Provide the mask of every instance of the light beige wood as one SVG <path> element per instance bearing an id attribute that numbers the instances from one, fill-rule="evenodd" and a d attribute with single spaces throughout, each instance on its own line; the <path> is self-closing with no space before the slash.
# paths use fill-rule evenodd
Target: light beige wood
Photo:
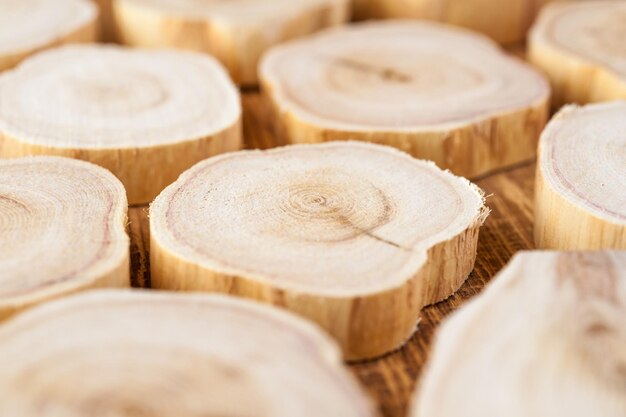
<path id="1" fill-rule="evenodd" d="M 240 149 L 242 143 L 240 98 L 238 92 L 219 63 L 210 57 L 189 52 L 132 50 L 119 47 L 90 45 L 65 47 L 41 53 L 27 60 L 15 70 L 0 76 L 0 157 L 15 157 L 37 154 L 53 154 L 91 161 L 112 171 L 125 184 L 130 204 L 147 203 L 182 172 L 201 160 L 218 153 Z"/>
<path id="2" fill-rule="evenodd" d="M 81 42 L 95 42 L 98 37 L 98 7 L 89 0 L 3 0 L 0 3 L 0 71 L 12 68 L 25 58 L 36 52 L 56 45 Z"/>
<path id="3" fill-rule="evenodd" d="M 284 312 L 252 302 L 216 295 L 181 295 L 159 292 L 100 290 L 50 303 L 21 315 L 0 328 L 0 416 L 38 417 L 44 415 L 70 417 L 97 415 L 110 417 L 153 416 L 200 417 L 211 416 L 248 417 L 317 417 L 322 416 L 371 417 L 375 415 L 370 403 L 353 379 L 344 368 L 336 345 L 315 326 Z"/>
<path id="4" fill-rule="evenodd" d="M 126 232 L 127 202 L 123 186 L 110 172 L 93 164 L 60 157 L 35 157 L 0 161 L 0 321 L 26 308 L 46 300 L 88 288 L 111 286 L 126 286 L 130 285 L 129 238 Z"/>
<path id="5" fill-rule="evenodd" d="M 149 47 L 174 47 L 209 53 L 215 56 L 225 65 L 234 81 L 242 85 L 253 85 L 257 83 L 257 64 L 260 56 L 268 47 L 292 38 L 303 36 L 325 27 L 337 25 L 346 21 L 349 15 L 349 0 L 226 0 L 113 0 L 113 10 L 120 40 L 129 45 Z"/>
<path id="6" fill-rule="evenodd" d="M 626 415 L 626 399 L 624 383 L 624 368 L 626 361 L 626 252 L 522 252 L 517 254 L 486 290 L 455 313 L 439 328 L 431 356 L 413 403 L 412 417 L 502 417 L 555 416 L 586 417 L 590 416 L 619 417 Z"/>
<path id="7" fill-rule="evenodd" d="M 599 1 L 560 2 L 549 5 L 542 12 L 531 32 L 529 39 L 529 60 L 546 73 L 552 85 L 553 93 L 553 104 L 557 108 L 566 103 L 586 103 L 626 98 L 626 3 L 619 1 Z"/>
<path id="8" fill-rule="evenodd" d="M 318 323 L 339 341 L 348 360 L 377 356 L 402 346 L 414 331 L 422 306 L 447 298 L 459 288 L 473 267 L 479 228 L 487 214 L 481 191 L 466 180 L 440 170 L 434 164 L 417 160 L 392 148 L 356 142 L 336 142 L 331 144 L 290 146 L 267 151 L 246 151 L 209 159 L 195 166 L 160 194 L 150 207 L 151 277 L 153 287 L 166 289 L 216 291 L 257 299 L 289 309 Z"/>
<path id="9" fill-rule="evenodd" d="M 575 249 L 626 248 L 626 101 L 589 105 L 583 107 L 567 106 L 555 116 L 541 136 L 535 188 L 535 242 L 538 247 L 545 248 Z"/>
<path id="10" fill-rule="evenodd" d="M 434 23 L 401 21 L 393 22 L 364 23 L 341 29 L 331 30 L 272 48 L 263 58 L 260 67 L 262 90 L 274 110 L 275 132 L 283 143 L 308 143 L 352 139 L 391 145 L 422 159 L 429 159 L 459 175 L 472 177 L 534 157 L 538 138 L 547 118 L 549 94 L 548 83 L 539 73 L 515 58 L 505 55 L 493 42 L 482 36 Z"/>
<path id="11" fill-rule="evenodd" d="M 456 25 L 484 33 L 502 44 L 519 42 L 525 39 L 527 31 L 540 8 L 552 0 L 407 0 L 353 0 L 354 14 L 357 19 L 406 18 L 429 19 Z"/>

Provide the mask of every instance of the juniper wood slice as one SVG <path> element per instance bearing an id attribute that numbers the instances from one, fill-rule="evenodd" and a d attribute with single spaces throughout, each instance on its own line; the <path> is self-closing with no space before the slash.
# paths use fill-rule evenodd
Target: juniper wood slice
<path id="1" fill-rule="evenodd" d="M 107 170 L 92 164 L 67 158 L 42 156 L 0 161 L 0 320 L 37 303 L 91 287 L 129 286 L 129 238 L 126 232 L 127 204 L 125 191 L 121 183 Z"/>
<path id="2" fill-rule="evenodd" d="M 349 16 L 349 0 L 200 0 L 113 0 L 113 10 L 119 37 L 122 42 L 133 46 L 156 47 L 174 47 L 208 53 L 216 57 L 225 65 L 234 81 L 242 85 L 255 85 L 257 81 L 257 66 L 260 55 L 269 47 L 286 40 L 309 34 L 322 28 L 342 24 Z"/>
<path id="3" fill-rule="evenodd" d="M 535 187 L 535 242 L 538 247 L 545 248 L 575 249 L 626 248 L 626 101 L 618 101 L 611 103 L 594 104 L 582 107 L 568 106 L 562 109 L 548 125 L 541 137 Z"/>
<path id="4" fill-rule="evenodd" d="M 201 160 L 219 153 L 241 148 L 241 107 L 239 93 L 220 64 L 210 57 L 189 52 L 133 50 L 120 47 L 90 45 L 86 46 L 69 46 L 41 53 L 25 61 L 15 70 L 0 76 L 0 157 L 7 158 L 38 154 L 60 155 L 86 160 L 107 168 L 119 178 L 126 188 L 130 204 L 148 203 L 166 186 L 175 180 L 179 174 Z"/>
<path id="5" fill-rule="evenodd" d="M 494 43 L 483 36 L 433 23 L 423 22 L 397 21 L 391 22 L 364 23 L 341 29 L 331 30 L 272 48 L 264 57 L 260 66 L 260 75 L 263 91 L 274 110 L 274 128 L 282 143 L 314 143 L 332 140 L 353 139 L 394 146 L 418 158 L 429 159 L 459 175 L 474 176 L 531 158 L 535 155 L 537 140 L 547 118 L 549 91 L 547 81 L 537 72 L 515 58 L 505 55 Z"/>
<path id="6" fill-rule="evenodd" d="M 612 100 L 626 97 L 626 3 L 619 1 L 600 1 L 561 2 L 552 4 L 543 9 L 529 36 L 529 60 L 546 73 L 552 85 L 553 93 L 553 103 L 557 107 L 567 103 L 584 103 Z"/>
<path id="7" fill-rule="evenodd" d="M 98 8 L 95 4 L 88 0 L 1 0 L 0 5 L 0 71 L 8 69 L 13 67 L 26 57 L 40 50 L 61 44 L 81 42 L 95 42 L 98 37 Z"/>
<path id="8" fill-rule="evenodd" d="M 141 416 L 315 417 L 320 416 L 371 417 L 375 415 L 370 402 L 343 366 L 337 346 L 316 327 L 285 312 L 249 301 L 215 295 L 184 295 L 160 292 L 99 290 L 50 303 L 27 312 L 8 322 L 0 330 L 0 414 L 8 416 L 49 416 L 80 417 L 86 415 L 116 417 Z"/>
<path id="9" fill-rule="evenodd" d="M 486 34 L 498 42 L 503 44 L 519 42 L 525 39 L 527 31 L 540 8 L 552 0 L 414 0 L 408 1 L 386 0 L 353 0 L 354 15 L 357 19 L 406 18 L 426 19 L 439 21 L 468 28 Z"/>
<path id="10" fill-rule="evenodd" d="M 411 417 L 495 417 L 560 416 L 583 417 L 589 416 L 620 417 L 626 415 L 626 399 L 624 383 L 624 368 L 626 364 L 626 328 L 624 320 L 626 313 L 626 252 L 521 252 L 494 278 L 494 282 L 480 295 L 456 312 L 439 328 L 432 353 L 414 399 Z"/>
<path id="11" fill-rule="evenodd" d="M 196 165 L 160 194 L 150 207 L 151 275 L 153 287 L 165 289 L 217 291 L 256 299 L 289 309 L 318 323 L 339 341 L 346 358 L 351 360 L 374 357 L 402 346 L 415 330 L 420 310 L 423 306 L 446 298 L 459 288 L 473 267 L 479 228 L 487 214 L 481 190 L 466 180 L 439 169 L 432 163 L 417 160 L 392 148 L 356 142 L 336 142 L 331 144 L 291 146 L 268 151 L 247 151 L 211 158 Z"/>

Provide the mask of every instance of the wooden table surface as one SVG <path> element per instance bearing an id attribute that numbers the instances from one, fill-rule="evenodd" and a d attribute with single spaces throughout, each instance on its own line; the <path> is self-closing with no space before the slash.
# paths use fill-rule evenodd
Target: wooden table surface
<path id="1" fill-rule="evenodd" d="M 417 332 L 402 349 L 379 359 L 349 366 L 378 405 L 382 416 L 389 417 L 405 416 L 411 395 L 426 361 L 436 327 L 445 316 L 482 290 L 484 286 L 507 262 L 516 251 L 533 248 L 532 235 L 532 214 L 534 163 L 525 164 L 484 177 L 474 181 L 486 192 L 488 205 L 492 212 L 480 232 L 477 257 L 475 268 L 462 288 L 447 300 L 425 309 Z M 134 287 L 150 287 L 149 260 L 149 232 L 146 206 L 131 208 L 129 212 L 131 243 L 132 278 Z M 257 92 L 246 92 L 243 97 L 244 111 L 244 130 L 247 148 L 267 148 L 273 145 L 264 107 Z"/>

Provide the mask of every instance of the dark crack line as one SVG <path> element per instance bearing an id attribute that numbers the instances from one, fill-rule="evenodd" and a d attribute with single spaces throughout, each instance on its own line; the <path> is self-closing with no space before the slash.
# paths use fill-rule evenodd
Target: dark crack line
<path id="1" fill-rule="evenodd" d="M 398 82 L 401 83 L 408 83 L 412 81 L 412 76 L 392 68 L 381 68 L 353 60 L 343 57 L 326 56 L 322 55 L 323 58 L 328 60 L 341 66 L 343 66 L 359 72 L 374 74 L 385 80 Z"/>

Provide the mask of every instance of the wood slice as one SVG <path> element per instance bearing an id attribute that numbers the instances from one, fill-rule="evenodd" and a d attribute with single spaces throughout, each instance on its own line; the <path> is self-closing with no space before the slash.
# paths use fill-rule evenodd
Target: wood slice
<path id="1" fill-rule="evenodd" d="M 371 417 L 375 415 L 370 403 L 351 376 L 344 368 L 336 345 L 314 326 L 287 313 L 251 302 L 217 295 L 180 295 L 142 291 L 100 290 L 50 303 L 25 313 L 0 328 L 0 415 L 25 417 L 56 416 L 70 417 L 95 416 L 119 417 L 148 416 L 204 417 L 211 416 L 246 417 L 317 417 L 322 416 Z"/>
<path id="2" fill-rule="evenodd" d="M 429 19 L 443 22 L 471 29 L 486 34 L 498 42 L 506 44 L 523 41 L 526 37 L 526 33 L 539 9 L 545 4 L 553 0 L 412 0 L 408 1 L 388 0 L 353 0 L 354 14 L 357 19 L 408 18 Z"/>
<path id="3" fill-rule="evenodd" d="M 566 103 L 585 103 L 626 98 L 626 29 L 626 3 L 619 1 L 581 1 L 556 3 L 548 6 L 543 10 L 529 37 L 529 60 L 544 71 L 550 79 L 553 91 L 553 103 L 557 108 Z"/>
<path id="4" fill-rule="evenodd" d="M 255 85 L 257 81 L 257 66 L 260 55 L 269 47 L 283 41 L 311 33 L 325 27 L 338 25 L 346 21 L 349 15 L 349 0 L 228 0 L 113 0 L 113 10 L 120 40 L 128 45 L 154 47 L 174 47 L 209 53 L 219 59 L 228 69 L 234 81 L 242 85 Z"/>
<path id="5" fill-rule="evenodd" d="M 618 248 L 626 249 L 626 131 L 626 101 L 597 104 L 582 107 L 568 106 L 561 110 L 548 125 L 541 137 L 535 187 L 535 244 L 541 248 L 581 249 Z"/>
<path id="6" fill-rule="evenodd" d="M 430 360 L 415 397 L 410 417 L 502 417 L 555 416 L 586 417 L 590 416 L 619 417 L 626 415 L 626 399 L 624 381 L 626 362 L 626 252 L 522 252 L 517 254 L 484 293 L 452 315 L 439 329 Z"/>
<path id="7" fill-rule="evenodd" d="M 382 23 L 364 23 L 343 29 L 326 31 L 306 39 L 290 42 L 271 49 L 261 62 L 260 74 L 263 90 L 274 108 L 275 131 L 283 143 L 307 143 L 346 139 L 362 140 L 395 146 L 418 158 L 429 159 L 459 175 L 474 176 L 534 157 L 537 140 L 547 118 L 549 93 L 548 84 L 540 74 L 516 59 L 505 55 L 494 43 L 482 36 L 432 23 L 403 21 Z"/>
<path id="8" fill-rule="evenodd" d="M 148 203 L 166 186 L 175 180 L 179 174 L 201 160 L 218 153 L 236 150 L 242 146 L 240 95 L 218 62 L 207 56 L 188 52 L 131 50 L 118 47 L 89 45 L 65 47 L 42 53 L 27 60 L 15 70 L 0 77 L 0 157 L 11 157 L 36 154 L 53 154 L 87 160 L 111 170 L 124 184 L 131 204 Z"/>
<path id="9" fill-rule="evenodd" d="M 392 148 L 355 142 L 337 142 L 330 144 L 286 147 L 268 151 L 246 151 L 209 159 L 193 167 L 159 195 L 150 208 L 152 286 L 156 288 L 216 291 L 253 298 L 289 309 L 317 322 L 340 342 L 346 358 L 352 360 L 377 356 L 401 346 L 414 332 L 420 309 L 425 305 L 445 299 L 460 287 L 473 267 L 479 228 L 487 214 L 481 191 L 466 180 L 440 170 L 432 163 L 417 160 Z"/>
<path id="10" fill-rule="evenodd" d="M 0 5 L 0 71 L 12 68 L 25 58 L 37 51 L 61 44 L 81 42 L 93 42 L 97 40 L 98 34 L 98 7 L 89 0 L 1 0 Z"/>
<path id="11" fill-rule="evenodd" d="M 57 157 L 36 157 L 0 161 L 0 320 L 39 302 L 90 287 L 129 286 L 129 239 L 126 233 L 127 201 L 123 186 L 111 173 L 90 163 Z"/>

